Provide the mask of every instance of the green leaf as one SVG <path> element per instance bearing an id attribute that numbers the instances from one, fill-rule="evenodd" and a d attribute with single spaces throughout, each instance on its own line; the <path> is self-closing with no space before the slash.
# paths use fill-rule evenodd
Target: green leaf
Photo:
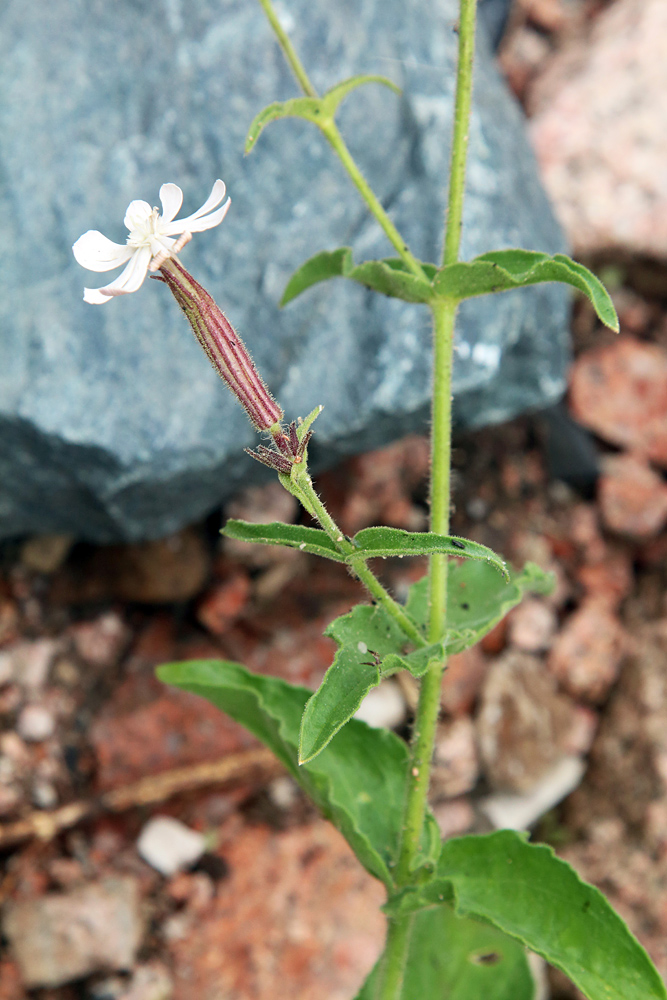
<path id="1" fill-rule="evenodd" d="M 377 83 L 386 86 L 399 96 L 402 92 L 401 88 L 388 78 L 380 75 L 354 75 L 331 88 L 323 95 L 322 102 L 323 108 L 328 116 L 332 118 L 341 102 L 350 92 L 360 86 L 372 83 Z"/>
<path id="2" fill-rule="evenodd" d="M 380 683 L 384 672 L 380 668 L 380 660 L 387 653 L 402 649 L 407 642 L 403 632 L 383 609 L 359 604 L 347 614 L 337 619 L 328 626 L 325 635 L 335 639 L 340 646 L 320 686 L 307 703 L 301 725 L 299 753 L 300 764 L 312 760 L 325 748 L 333 737 L 352 717 L 369 691 Z"/>
<path id="3" fill-rule="evenodd" d="M 509 581 L 504 580 L 489 564 L 472 560 L 449 566 L 448 583 L 447 632 L 444 642 L 447 655 L 460 652 L 476 643 L 498 623 L 528 592 L 549 593 L 553 587 L 554 579 L 552 574 L 546 573 L 534 564 L 528 563 L 521 572 L 509 571 Z M 428 579 L 424 577 L 411 587 L 405 609 L 417 625 L 425 627 L 428 621 Z"/>
<path id="4" fill-rule="evenodd" d="M 524 948 L 511 938 L 492 927 L 470 918 L 456 916 L 450 906 L 442 905 L 417 914 L 414 920 L 405 978 L 400 1000 L 529 1000 L 533 1000 L 535 987 Z M 379 962 L 355 1000 L 374 1000 Z"/>
<path id="5" fill-rule="evenodd" d="M 274 545 L 281 545 L 294 548 L 340 562 L 346 562 L 345 556 L 338 552 L 334 543 L 324 531 L 314 528 L 277 522 L 266 524 L 249 523 L 241 520 L 229 519 L 220 533 L 227 537 L 251 543 Z"/>
<path id="6" fill-rule="evenodd" d="M 390 731 L 371 728 L 357 720 L 352 720 L 314 762 L 298 767 L 299 727 L 304 706 L 311 694 L 307 689 L 290 685 L 276 678 L 254 674 L 238 664 L 222 661 L 203 660 L 162 665 L 157 672 L 161 680 L 206 698 L 248 729 L 267 745 L 324 814 L 344 835 L 361 863 L 372 875 L 392 887 L 391 867 L 397 855 L 403 815 L 404 793 L 409 763 L 407 746 Z"/>
<path id="7" fill-rule="evenodd" d="M 320 98 L 300 97 L 285 101 L 272 103 L 256 115 L 251 124 L 246 137 L 245 150 L 246 155 L 251 151 L 265 126 L 271 122 L 286 117 L 299 117 L 309 121 L 317 123 L 323 117 L 322 102 Z"/>
<path id="8" fill-rule="evenodd" d="M 429 302 L 434 291 L 429 283 L 417 277 L 405 269 L 402 261 L 393 259 L 365 262 L 359 265 L 354 265 L 352 251 L 348 246 L 331 251 L 323 251 L 310 258 L 292 275 L 285 289 L 280 304 L 283 306 L 316 283 L 336 277 L 346 277 L 384 294 L 411 302 Z"/>
<path id="9" fill-rule="evenodd" d="M 481 918 L 519 941 L 565 973 L 592 1000 L 667 1000 L 665 986 L 643 947 L 639 944 L 599 890 L 583 882 L 575 871 L 547 846 L 527 843 L 524 837 L 512 831 L 500 831 L 492 834 L 451 839 L 444 844 L 435 879 L 419 889 L 405 892 L 387 907 L 393 914 L 411 912 L 417 900 L 422 905 L 436 904 L 454 894 L 456 914 Z"/>
<path id="10" fill-rule="evenodd" d="M 453 536 L 445 536 L 429 532 L 410 532 L 400 529 L 385 527 L 371 527 L 360 530 L 353 538 L 353 542 L 359 551 L 347 559 L 383 557 L 395 557 L 425 555 L 436 553 L 444 553 L 454 556 L 486 561 L 493 566 L 509 581 L 509 572 L 504 560 L 491 549 L 473 541 Z"/>
<path id="11" fill-rule="evenodd" d="M 300 443 L 303 438 L 310 429 L 313 423 L 321 413 L 324 407 L 320 404 L 311 411 L 306 418 L 300 421 L 297 426 L 297 436 Z"/>
<path id="12" fill-rule="evenodd" d="M 545 282 L 557 282 L 569 284 L 587 296 L 593 305 L 599 318 L 605 325 L 618 332 L 619 324 L 614 306 L 606 290 L 598 278 L 588 269 L 564 255 L 558 254 L 552 257 L 543 253 L 518 249 L 487 252 L 469 262 L 462 262 L 442 267 L 434 279 L 434 289 L 437 296 L 459 300 Z"/>
<path id="13" fill-rule="evenodd" d="M 353 90 L 360 86 L 371 83 L 378 83 L 388 87 L 398 94 L 402 93 L 400 88 L 386 77 L 375 75 L 358 75 L 347 79 L 331 88 L 321 97 L 300 97 L 281 102 L 275 102 L 265 108 L 255 116 L 248 131 L 245 144 L 245 154 L 251 151 L 265 126 L 271 122 L 286 117 L 299 117 L 314 123 L 319 127 L 333 120 L 336 110 L 344 98 Z"/>
<path id="14" fill-rule="evenodd" d="M 407 670 L 416 678 L 422 677 L 427 671 L 432 661 L 442 662 L 448 654 L 447 645 L 441 642 L 422 647 L 410 653 L 401 655 L 390 654 L 383 659 L 382 664 L 383 676 L 388 676 L 401 670 Z"/>

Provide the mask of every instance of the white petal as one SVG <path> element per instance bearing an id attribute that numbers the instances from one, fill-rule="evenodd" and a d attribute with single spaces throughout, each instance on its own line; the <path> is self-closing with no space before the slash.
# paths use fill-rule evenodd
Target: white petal
<path id="1" fill-rule="evenodd" d="M 183 199 L 183 193 L 180 187 L 173 183 L 166 183 L 161 186 L 159 193 L 160 200 L 163 208 L 161 218 L 163 222 L 168 223 L 174 219 L 181 207 Z"/>
<path id="2" fill-rule="evenodd" d="M 136 250 L 133 256 L 122 273 L 115 281 L 100 289 L 84 289 L 84 301 L 93 304 L 103 304 L 113 297 L 134 292 L 141 286 L 145 278 L 152 255 L 150 247 L 144 246 Z"/>
<path id="3" fill-rule="evenodd" d="M 172 235 L 181 233 L 185 231 L 201 231 L 201 229 L 196 228 L 194 224 L 197 219 L 214 209 L 220 203 L 224 197 L 226 192 L 226 187 L 223 181 L 218 179 L 213 186 L 211 193 L 206 201 L 196 212 L 184 219 L 176 220 L 160 230 L 167 235 Z M 215 222 L 211 225 L 218 225 L 224 216 L 224 214 Z"/>
<path id="4" fill-rule="evenodd" d="M 132 248 L 125 245 L 116 244 L 107 238 L 99 231 L 86 231 L 75 243 L 72 248 L 75 258 L 80 265 L 90 270 L 100 272 L 108 271 L 127 262 L 134 252 Z"/>
<path id="5" fill-rule="evenodd" d="M 220 224 L 226 215 L 231 203 L 231 198 L 228 198 L 226 202 L 219 208 L 215 211 L 198 219 L 194 219 L 183 229 L 193 233 L 204 231 Z"/>
<path id="6" fill-rule="evenodd" d="M 124 223 L 127 228 L 131 231 L 143 225 L 150 217 L 152 213 L 152 208 L 148 203 L 142 200 L 136 200 L 131 202 L 125 214 Z"/>

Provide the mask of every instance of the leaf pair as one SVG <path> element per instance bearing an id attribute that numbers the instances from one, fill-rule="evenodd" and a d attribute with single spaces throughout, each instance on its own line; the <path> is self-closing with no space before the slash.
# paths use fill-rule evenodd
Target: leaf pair
<path id="1" fill-rule="evenodd" d="M 233 539 L 255 543 L 286 546 L 336 561 L 353 565 L 355 561 L 382 558 L 427 555 L 439 553 L 488 562 L 504 575 L 509 575 L 503 559 L 489 548 L 471 540 L 428 532 L 410 532 L 400 529 L 384 527 L 372 527 L 360 530 L 350 541 L 355 550 L 347 553 L 321 529 L 277 522 L 266 524 L 259 524 L 230 519 L 222 530 L 223 534 Z"/>
<path id="2" fill-rule="evenodd" d="M 620 328 L 613 304 L 605 288 L 596 276 L 582 265 L 561 254 L 552 256 L 535 251 L 512 249 L 489 252 L 466 262 L 460 262 L 437 269 L 434 265 L 420 262 L 426 278 L 420 279 L 407 270 L 402 260 L 393 258 L 370 261 L 355 265 L 351 248 L 344 247 L 331 251 L 322 251 L 305 262 L 291 277 L 280 300 L 283 306 L 314 284 L 335 277 L 345 277 L 385 295 L 411 302 L 431 302 L 438 299 L 449 299 L 459 302 L 469 298 L 547 282 L 558 282 L 570 285 L 588 297 L 601 321 L 616 332 Z"/>

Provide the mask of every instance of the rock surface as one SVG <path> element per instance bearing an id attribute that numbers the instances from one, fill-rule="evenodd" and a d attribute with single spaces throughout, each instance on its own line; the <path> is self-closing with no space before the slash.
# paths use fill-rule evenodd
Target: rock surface
<path id="1" fill-rule="evenodd" d="M 262 473 L 240 450 L 254 438 L 244 414 L 217 379 L 164 288 L 151 281 L 136 295 L 95 308 L 80 301 L 90 275 L 75 264 L 69 247 L 86 229 L 97 228 L 116 241 L 126 238 L 121 219 L 131 198 L 156 199 L 159 186 L 170 179 L 184 187 L 186 211 L 202 203 L 217 175 L 227 182 L 234 203 L 222 229 L 196 239 L 183 261 L 223 304 L 290 417 L 325 403 L 312 456 L 319 467 L 426 425 L 429 394 L 429 325 L 425 309 L 368 295 L 364 289 L 333 282 L 313 290 L 280 314 L 276 304 L 293 269 L 317 250 L 351 243 L 359 258 L 392 253 L 316 130 L 295 119 L 277 123 L 263 135 L 252 158 L 242 160 L 244 134 L 254 114 L 273 100 L 296 95 L 295 85 L 259 8 L 238 0 L 169 3 L 161 14 L 128 0 L 98 7 L 10 0 L 0 15 L 0 81 L 7 98 L 1 115 L 4 147 L 0 210 L 7 245 L 0 321 L 0 537 L 30 532 L 63 533 L 102 542 L 158 537 L 198 518 Z M 285 19 L 319 89 L 358 72 L 390 74 L 404 89 L 400 99 L 378 85 L 365 87 L 346 101 L 339 119 L 353 152 L 418 256 L 437 258 L 443 208 L 443 179 L 447 176 L 456 16 L 454 0 L 409 11 L 399 0 L 317 6 L 292 0 Z M 544 286 L 466 304 L 462 312 L 455 380 L 459 424 L 471 426 L 497 421 L 556 399 L 562 392 L 567 352 L 567 294 L 559 287 Z M 551 252 L 565 249 L 540 185 L 519 112 L 499 77 L 481 34 L 462 253 L 465 259 L 495 247 L 519 245 Z"/>
<path id="2" fill-rule="evenodd" d="M 667 85 L 667 64 L 663 45 L 667 30 L 667 7 L 663 0 L 618 0 L 599 16 L 589 40 L 578 39 L 559 53 L 532 92 L 530 104 L 535 113 L 530 130 L 547 185 L 561 219 L 579 254 L 612 249 L 664 258 L 667 251 L 667 176 L 664 167 L 667 150 L 667 106 L 663 98 Z"/>
<path id="3" fill-rule="evenodd" d="M 7 904 L 3 921 L 3 929 L 27 987 L 54 987 L 94 972 L 131 969 L 144 930 L 138 907 L 138 889 L 134 879 L 127 877 L 90 884 L 66 894 L 49 894 L 35 900 Z"/>

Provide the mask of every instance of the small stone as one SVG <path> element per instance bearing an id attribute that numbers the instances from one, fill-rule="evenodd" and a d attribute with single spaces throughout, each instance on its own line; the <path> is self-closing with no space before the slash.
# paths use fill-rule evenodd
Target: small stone
<path id="1" fill-rule="evenodd" d="M 464 716 L 449 723 L 441 724 L 437 733 L 432 775 L 433 781 L 432 794 L 434 798 L 440 797 L 453 798 L 473 790 L 479 775 L 479 764 L 474 725 L 470 717 Z"/>
<path id="2" fill-rule="evenodd" d="M 532 826 L 537 820 L 578 787 L 586 770 L 584 761 L 578 756 L 565 756 L 528 791 L 522 794 L 498 794 L 490 796 L 480 801 L 479 806 L 492 823 L 496 829 L 524 830 Z"/>
<path id="3" fill-rule="evenodd" d="M 489 667 L 489 661 L 480 647 L 477 645 L 449 657 L 441 688 L 441 705 L 448 714 L 456 716 L 469 714 L 472 710 L 481 689 Z"/>
<path id="4" fill-rule="evenodd" d="M 111 666 L 120 654 L 128 639 L 129 631 L 124 621 L 117 613 L 110 611 L 92 621 L 80 623 L 72 627 L 70 634 L 75 648 L 80 657 L 92 665 L 100 667 Z"/>
<path id="5" fill-rule="evenodd" d="M 617 611 L 621 603 L 630 593 L 634 584 L 633 568 L 629 553 L 625 550 L 609 548 L 605 556 L 602 560 L 592 563 L 586 563 L 577 570 L 577 579 L 584 589 L 587 596 L 607 605 L 610 611 Z"/>
<path id="6" fill-rule="evenodd" d="M 594 600 L 587 600 L 570 617 L 557 637 L 548 657 L 549 669 L 563 687 L 576 698 L 582 698 L 594 703 L 601 703 L 618 677 L 626 646 L 625 634 L 618 620 L 605 605 Z"/>
<path id="7" fill-rule="evenodd" d="M 287 775 L 282 775 L 274 779 L 269 783 L 267 791 L 270 799 L 275 806 L 283 810 L 288 810 L 293 807 L 299 798 L 299 791 L 298 787 L 292 778 Z"/>
<path id="8" fill-rule="evenodd" d="M 223 635 L 239 616 L 247 605 L 251 592 L 251 584 L 247 572 L 240 570 L 231 575 L 228 579 L 216 585 L 207 592 L 199 603 L 196 612 L 197 618 L 202 625 L 215 635 Z"/>
<path id="9" fill-rule="evenodd" d="M 33 785 L 31 797 L 34 805 L 40 809 L 53 809 L 58 803 L 58 795 L 56 789 L 50 782 L 37 780 Z"/>
<path id="10" fill-rule="evenodd" d="M 41 742 L 51 737 L 55 730 L 55 720 L 52 714 L 43 706 L 36 704 L 31 704 L 24 707 L 20 713 L 17 722 L 17 731 L 22 738 L 28 742 Z"/>
<path id="11" fill-rule="evenodd" d="M 165 816 L 159 816 L 151 819 L 143 828 L 137 842 L 137 849 L 142 859 L 167 878 L 191 866 L 203 855 L 206 849 L 206 840 L 203 835 L 189 828 L 176 819 Z"/>
<path id="12" fill-rule="evenodd" d="M 469 800 L 463 797 L 434 804 L 432 810 L 438 824 L 443 839 L 464 834 L 471 829 L 475 821 L 475 813 Z"/>
<path id="13" fill-rule="evenodd" d="M 3 914 L 3 930 L 27 988 L 56 987 L 96 972 L 130 969 L 133 965 L 143 932 L 137 883 L 133 878 L 125 877 L 87 885 L 63 894 L 47 894 L 33 900 L 7 903 Z"/>
<path id="14" fill-rule="evenodd" d="M 21 790 L 17 785 L 1 783 L 0 786 L 0 817 L 9 815 L 13 813 L 22 801 L 23 797 Z"/>
<path id="15" fill-rule="evenodd" d="M 663 0 L 617 0 L 598 16 L 589 39 L 577 38 L 558 53 L 532 91 L 529 105 L 533 113 L 531 133 L 547 190 L 578 254 L 589 254 L 621 248 L 624 253 L 662 258 L 667 250 L 667 187 L 663 168 L 667 154 L 667 113 L 664 102 L 654 98 L 667 91 L 667 62 L 664 57 L 664 40 L 667 34 L 667 8 Z"/>
<path id="16" fill-rule="evenodd" d="M 517 606 L 509 617 L 509 640 L 512 645 L 521 650 L 535 653 L 545 651 L 551 646 L 558 624 L 557 616 L 553 608 L 537 598 L 528 597 Z"/>
<path id="17" fill-rule="evenodd" d="M 51 665 L 61 646 L 60 641 L 53 639 L 45 638 L 32 641 L 22 642 L 0 652 L 0 684 L 8 683 L 14 681 L 24 688 L 33 691 L 39 691 L 46 683 Z"/>
<path id="18" fill-rule="evenodd" d="M 658 534 L 667 522 L 667 485 L 662 477 L 652 470 L 644 460 L 630 455 L 608 457 L 604 464 L 604 470 L 598 484 L 598 499 L 603 520 L 608 528 L 616 533 L 640 539 L 646 539 Z"/>
<path id="19" fill-rule="evenodd" d="M 119 1000 L 170 1000 L 173 995 L 173 981 L 171 975 L 165 965 L 157 960 L 138 966 L 132 977 L 129 987 L 120 994 Z"/>
<path id="20" fill-rule="evenodd" d="M 478 744 L 484 771 L 491 785 L 499 791 L 525 792 L 531 790 L 541 779 L 565 754 L 565 745 L 572 728 L 574 706 L 570 699 L 557 691 L 555 679 L 537 657 L 517 651 L 509 651 L 493 664 L 484 686 L 480 709 L 476 721 Z"/>
<path id="21" fill-rule="evenodd" d="M 21 562 L 27 569 L 44 574 L 50 574 L 56 571 L 64 562 L 74 541 L 72 535 L 42 535 L 31 538 L 22 545 L 20 556 Z"/>
<path id="22" fill-rule="evenodd" d="M 354 717 L 375 728 L 394 728 L 402 723 L 406 716 L 406 704 L 400 688 L 394 680 L 386 680 L 377 687 L 370 691 L 361 704 Z"/>
<path id="23" fill-rule="evenodd" d="M 573 365 L 570 382 L 570 405 L 574 417 L 605 440 L 645 456 L 660 465 L 667 466 L 667 353 L 662 347 L 626 336 L 617 339 L 608 345 L 585 352 Z"/>

